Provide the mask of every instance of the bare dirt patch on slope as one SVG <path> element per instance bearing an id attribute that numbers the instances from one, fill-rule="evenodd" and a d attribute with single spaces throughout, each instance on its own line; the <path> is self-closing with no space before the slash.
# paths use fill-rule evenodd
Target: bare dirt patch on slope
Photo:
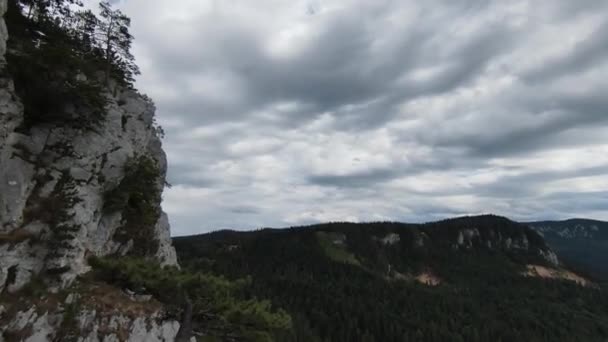
<path id="1" fill-rule="evenodd" d="M 582 286 L 588 287 L 591 286 L 595 286 L 595 284 L 588 280 L 570 271 L 562 269 L 556 269 L 538 265 L 526 265 L 527 269 L 524 273 L 525 276 L 545 278 L 548 279 L 560 279 L 564 280 L 573 281 Z"/>

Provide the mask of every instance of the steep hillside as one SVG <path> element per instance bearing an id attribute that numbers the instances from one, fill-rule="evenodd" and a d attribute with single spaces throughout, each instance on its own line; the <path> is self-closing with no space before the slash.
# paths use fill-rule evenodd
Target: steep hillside
<path id="1" fill-rule="evenodd" d="M 560 256 L 564 261 L 574 267 L 583 271 L 604 282 L 608 281 L 608 222 L 583 219 L 571 219 L 563 221 L 544 221 L 525 223 L 544 237 L 547 242 Z"/>
<path id="2" fill-rule="evenodd" d="M 221 231 L 197 236 L 173 238 L 180 262 L 185 267 L 222 274 L 230 278 L 251 276 L 253 281 L 249 291 L 255 295 L 270 298 L 278 305 L 288 310 L 294 321 L 293 333 L 278 335 L 278 341 L 508 341 L 524 340 L 545 341 L 604 341 L 608 336 L 608 298 L 603 290 L 560 265 L 555 255 L 540 236 L 526 226 L 495 216 L 461 218 L 421 225 L 390 223 L 333 223 L 279 230 L 265 229 L 254 232 Z"/>

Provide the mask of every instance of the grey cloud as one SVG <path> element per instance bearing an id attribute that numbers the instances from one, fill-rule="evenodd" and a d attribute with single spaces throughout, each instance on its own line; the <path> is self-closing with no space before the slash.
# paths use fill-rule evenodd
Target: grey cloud
<path id="1" fill-rule="evenodd" d="M 237 214 L 258 214 L 262 212 L 263 211 L 259 208 L 254 206 L 244 205 L 239 205 L 235 206 L 228 206 L 226 209 L 230 212 Z"/>
<path id="2" fill-rule="evenodd" d="M 431 172 L 440 172 L 445 170 L 460 171 L 487 166 L 487 162 L 477 159 L 463 156 L 462 153 L 449 149 L 442 149 L 438 148 L 433 155 L 424 157 L 410 158 L 408 160 L 396 161 L 390 165 L 380 168 L 370 168 L 353 172 L 339 174 L 333 173 L 307 175 L 306 180 L 309 184 L 314 185 L 354 190 L 364 188 L 375 188 L 379 186 L 383 186 L 392 181 L 407 177 L 415 177 L 421 174 Z M 434 192 L 434 194 L 455 194 L 449 190 L 440 192 Z M 365 164 L 366 160 L 359 160 L 356 162 Z M 411 190 L 414 193 L 420 194 L 424 193 Z"/>
<path id="3" fill-rule="evenodd" d="M 425 127 L 429 132 L 417 132 L 419 141 L 437 146 L 465 149 L 473 157 L 492 157 L 527 154 L 535 151 L 560 147 L 601 144 L 606 142 L 601 128 L 608 129 L 608 115 L 605 110 L 608 106 L 608 98 L 604 94 L 608 87 L 603 87 L 591 93 L 571 95 L 558 92 L 544 92 L 539 88 L 524 88 L 504 99 L 497 99 L 495 112 L 480 113 L 475 120 L 464 123 L 460 120 L 453 121 L 447 120 L 439 128 Z"/>
<path id="4" fill-rule="evenodd" d="M 327 186 L 343 188 L 355 187 L 367 187 L 374 186 L 380 183 L 386 182 L 399 176 L 399 170 L 381 169 L 374 170 L 370 170 L 363 172 L 347 174 L 348 175 L 313 175 L 308 177 L 307 181 L 312 184 L 323 186 Z"/>
<path id="5" fill-rule="evenodd" d="M 574 23 L 598 19 L 608 8 L 608 2 L 597 0 L 531 2 L 527 1 L 435 0 L 422 2 L 329 0 L 314 5 L 239 1 L 221 3 L 222 11 L 192 0 L 171 7 L 157 0 L 129 0 L 121 4 L 133 18 L 137 58 L 145 62 L 138 87 L 155 98 L 161 123 L 167 123 L 165 147 L 169 158 L 169 181 L 175 186 L 164 194 L 177 235 L 221 228 L 242 229 L 344 219 L 422 221 L 456 215 L 491 212 L 519 219 L 559 218 L 602 212 L 606 202 L 603 175 L 607 174 L 608 92 L 606 18 L 599 28 L 568 51 L 560 48 Z M 285 55 L 269 50 L 270 42 L 283 29 L 302 34 L 287 41 Z M 545 185 L 567 180 L 575 185 L 571 192 L 547 193 Z M 362 158 L 356 168 L 342 162 L 358 154 L 382 157 L 379 165 Z M 589 193 L 583 177 L 597 178 L 598 191 Z M 581 151 L 567 162 L 559 158 L 560 151 Z M 533 56 L 554 56 L 530 66 Z M 493 171 L 510 175 L 487 181 Z M 545 29 L 550 27 L 555 36 L 545 35 Z M 554 162 L 565 167 L 555 171 Z"/>
<path id="6" fill-rule="evenodd" d="M 466 140 L 459 142 L 468 148 L 472 154 L 488 157 L 528 154 L 536 150 L 568 146 L 587 145 L 603 142 L 603 138 L 591 135 L 588 136 L 576 134 L 569 134 L 569 130 L 576 128 L 582 120 L 576 121 L 576 117 L 572 116 L 569 120 L 545 123 L 539 126 L 534 126 L 514 131 L 509 131 L 493 136 L 486 137 L 481 139 L 473 137 L 462 137 Z"/>
<path id="7" fill-rule="evenodd" d="M 519 175 L 501 177 L 487 185 L 482 185 L 470 192 L 481 196 L 488 197 L 507 198 L 514 199 L 538 196 L 539 190 L 543 189 L 546 185 L 554 181 L 585 177 L 599 176 L 608 175 L 608 165 L 604 165 L 561 171 L 529 172 L 522 171 Z"/>
<path id="8" fill-rule="evenodd" d="M 261 51 L 259 38 L 237 25 L 226 28 L 210 41 L 190 49 L 186 60 L 175 55 L 188 43 L 167 36 L 168 48 L 163 48 L 160 54 L 155 54 L 155 61 L 165 78 L 173 80 L 176 73 L 187 75 L 187 80 L 201 73 L 215 73 L 221 82 L 222 75 L 231 75 L 245 93 L 242 101 L 233 102 L 233 94 L 225 94 L 226 101 L 219 104 L 197 95 L 190 82 L 172 82 L 172 87 L 179 87 L 184 96 L 163 103 L 165 110 L 186 117 L 192 122 L 206 123 L 227 120 L 238 120 L 272 103 L 282 101 L 296 101 L 306 108 L 285 117 L 286 124 L 312 119 L 327 111 L 333 111 L 347 122 L 363 123 L 374 126 L 380 125 L 394 115 L 394 105 L 421 96 L 437 94 L 453 90 L 478 75 L 492 58 L 508 49 L 516 33 L 500 24 L 489 26 L 458 43 L 442 41 L 447 33 L 438 28 L 437 23 L 421 19 L 396 31 L 383 32 L 382 23 L 394 8 L 388 5 L 375 7 L 368 14 L 357 8 L 350 9 L 325 25 L 316 39 L 295 56 L 277 59 Z M 407 80 L 397 85 L 397 80 L 409 72 L 422 67 L 444 67 L 439 74 L 426 81 Z M 354 105 L 364 103 L 383 96 L 377 104 L 360 111 L 341 110 L 345 104 Z M 387 35 L 397 36 L 386 49 L 379 51 L 373 49 L 374 43 Z M 464 9 L 455 5 L 452 10 L 457 14 Z M 471 7 L 463 7 L 470 12 Z M 199 21 L 204 25 L 205 19 Z"/>
<path id="9" fill-rule="evenodd" d="M 598 12 L 606 9 L 607 5 L 605 1 L 599 0 L 581 0 L 577 1 L 565 1 L 557 2 L 552 6 L 557 6 L 554 11 L 559 19 L 566 20 L 581 14 L 590 13 L 598 13 Z"/>
<path id="10" fill-rule="evenodd" d="M 481 72 L 490 60 L 509 48 L 512 42 L 515 32 L 500 26 L 485 28 L 485 31 L 477 34 L 469 41 L 458 48 L 456 53 L 447 55 L 443 62 L 448 64 L 447 69 L 436 77 L 426 82 L 419 82 L 413 81 L 409 82 L 405 89 L 412 89 L 411 95 L 413 96 L 442 93 L 448 91 L 453 90 L 463 83 L 474 77 L 479 76 Z M 426 52 L 431 55 L 442 47 L 438 46 Z"/>
<path id="11" fill-rule="evenodd" d="M 528 82 L 535 83 L 544 82 L 556 78 L 569 75 L 573 73 L 580 72 L 604 63 L 608 57 L 608 35 L 606 35 L 608 28 L 608 19 L 602 24 L 598 26 L 589 36 L 581 38 L 581 41 L 574 46 L 569 53 L 555 57 L 547 61 L 541 66 L 529 71 L 522 76 Z M 607 6 L 604 10 L 608 10 Z"/>
<path id="12" fill-rule="evenodd" d="M 598 191 L 594 192 L 566 192 L 554 193 L 546 198 L 547 205 L 558 212 L 567 213 L 573 216 L 580 212 L 604 211 L 608 210 L 608 191 Z M 567 201 L 563 200 L 567 198 Z"/>
<path id="13" fill-rule="evenodd" d="M 211 178 L 207 175 L 203 173 L 200 169 L 192 165 L 175 165 L 174 163 L 168 171 L 167 178 L 168 182 L 172 185 L 184 185 L 191 186 L 199 188 L 207 188 L 212 187 L 217 184 L 217 180 Z"/>

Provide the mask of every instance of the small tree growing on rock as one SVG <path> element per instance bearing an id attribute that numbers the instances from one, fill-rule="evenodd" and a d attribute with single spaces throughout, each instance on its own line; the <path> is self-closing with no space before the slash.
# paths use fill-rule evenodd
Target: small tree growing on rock
<path id="1" fill-rule="evenodd" d="M 100 14 L 101 18 L 98 24 L 98 42 L 104 52 L 106 61 L 105 80 L 107 84 L 114 71 L 119 74 L 117 79 L 122 80 L 127 84 L 131 84 L 134 80 L 134 76 L 139 75 L 140 71 L 134 61 L 134 57 L 130 51 L 133 38 L 129 31 L 131 20 L 118 9 L 112 9 L 111 4 L 107 1 L 101 1 L 100 6 L 101 11 Z"/>

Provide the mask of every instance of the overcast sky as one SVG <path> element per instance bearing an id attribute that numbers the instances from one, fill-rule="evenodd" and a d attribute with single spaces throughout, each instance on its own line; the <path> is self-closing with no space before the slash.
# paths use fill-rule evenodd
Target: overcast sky
<path id="1" fill-rule="evenodd" d="M 394 220 L 416 222 L 467 214 L 494 213 L 521 220 L 585 217 L 608 219 L 608 0 L 451 1 L 267 0 L 123 0 L 119 6 L 133 19 L 134 51 L 143 73 L 136 85 L 156 101 L 158 119 L 168 133 L 163 143 L 169 159 L 169 181 L 173 187 L 164 191 L 164 207 L 170 217 L 174 235 L 199 233 L 222 228 L 242 229 L 288 226 L 323 221 Z"/>

